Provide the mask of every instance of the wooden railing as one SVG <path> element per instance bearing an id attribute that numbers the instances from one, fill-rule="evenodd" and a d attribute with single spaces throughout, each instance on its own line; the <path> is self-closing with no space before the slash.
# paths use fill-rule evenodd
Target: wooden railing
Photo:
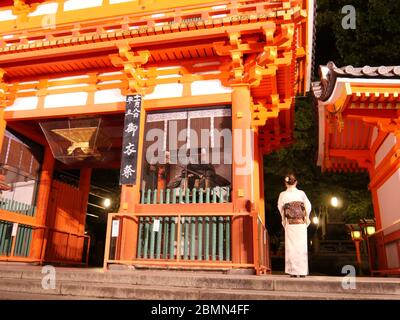
<path id="1" fill-rule="evenodd" d="M 41 263 L 46 262 L 70 264 L 83 265 L 88 265 L 90 242 L 90 236 L 67 232 L 43 226 L 29 225 L 22 224 L 11 221 L 0 220 L 0 261 L 25 262 L 37 262 Z M 35 232 L 39 233 L 37 239 L 42 239 L 39 250 L 33 253 L 32 246 Z M 15 233 L 12 232 L 15 227 L 17 228 Z"/>
<path id="2" fill-rule="evenodd" d="M 377 231 L 372 235 L 367 238 L 369 256 L 371 275 L 400 275 L 400 220 L 398 220 L 391 225 L 383 229 Z"/>
<path id="3" fill-rule="evenodd" d="M 0 198 L 0 209 L 25 215 L 30 216 L 34 216 L 36 207 L 32 205 L 20 202 L 10 199 L 4 198 Z"/>
<path id="4" fill-rule="evenodd" d="M 157 204 L 196 203 L 226 203 L 230 202 L 230 187 L 215 187 L 213 188 L 199 189 L 193 188 L 192 190 L 179 188 L 161 190 L 153 189 L 155 190 L 147 189 L 149 190 L 142 189 L 141 194 L 141 204 Z"/>
<path id="5" fill-rule="evenodd" d="M 183 216 L 179 218 L 175 216 L 169 217 L 139 217 L 139 223 L 137 257 L 139 259 L 152 259 L 212 261 L 231 261 L 231 218 L 222 216 L 203 217 L 193 216 Z"/>
<path id="6" fill-rule="evenodd" d="M 216 269 L 243 268 L 254 268 L 257 274 L 271 272 L 268 239 L 268 233 L 256 214 L 247 212 L 234 214 L 230 213 L 221 213 L 181 214 L 164 212 L 159 214 L 138 213 L 134 214 L 128 213 L 110 213 L 108 217 L 106 246 L 105 251 L 104 267 L 106 270 L 109 264 L 118 264 L 163 267 L 174 267 Z M 235 263 L 232 259 L 232 222 L 236 219 L 245 216 L 252 217 L 253 229 L 248 230 L 253 236 L 253 263 Z M 137 233 L 132 236 L 132 231 L 128 226 L 132 227 L 132 223 L 137 225 Z M 128 238 L 132 241 L 131 246 L 126 242 Z M 132 256 L 130 252 L 137 252 Z"/>
<path id="7" fill-rule="evenodd" d="M 42 241 L 41 246 L 38 251 L 32 252 L 34 251 L 32 247 L 34 237 L 40 233 L 41 237 L 44 237 L 46 230 L 45 226 L 39 226 L 32 224 L 19 223 L 16 221 L 0 220 L 0 261 L 25 262 L 42 262 L 44 257 L 43 253 L 44 241 Z"/>
<path id="8" fill-rule="evenodd" d="M 90 236 L 81 234 L 53 229 L 47 229 L 45 260 L 47 262 L 67 264 L 82 265 L 88 265 L 89 252 L 90 246 Z"/>
<path id="9" fill-rule="evenodd" d="M 12 234 L 14 224 L 10 222 L 4 221 L 0 221 L 0 256 L 29 257 L 30 253 L 30 247 L 32 239 L 33 232 L 33 228 L 29 226 L 25 225 L 18 225 L 17 234 L 14 237 Z"/>
<path id="10" fill-rule="evenodd" d="M 257 219 L 257 234 L 258 236 L 256 240 L 258 242 L 258 246 L 255 246 L 256 250 L 258 250 L 258 253 L 255 253 L 255 259 L 258 259 L 258 261 L 255 261 L 256 266 L 258 266 L 255 273 L 259 274 L 271 273 L 271 263 L 269 245 L 269 237 L 268 232 L 265 226 L 259 217 Z"/>

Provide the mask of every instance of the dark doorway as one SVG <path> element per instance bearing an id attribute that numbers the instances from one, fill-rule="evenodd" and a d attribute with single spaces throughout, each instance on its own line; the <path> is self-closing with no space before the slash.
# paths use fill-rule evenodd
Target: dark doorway
<path id="1" fill-rule="evenodd" d="M 108 213 L 117 212 L 119 207 L 120 190 L 119 181 L 119 169 L 93 169 L 91 180 L 91 190 L 89 196 L 85 232 L 91 238 L 89 253 L 89 266 L 100 267 L 103 265 Z"/>

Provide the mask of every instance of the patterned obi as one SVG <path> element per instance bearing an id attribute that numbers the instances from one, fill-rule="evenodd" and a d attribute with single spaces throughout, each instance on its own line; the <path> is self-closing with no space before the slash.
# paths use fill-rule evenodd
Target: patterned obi
<path id="1" fill-rule="evenodd" d="M 304 218 L 296 218 L 298 219 L 294 218 L 287 218 L 288 224 L 292 225 L 293 224 L 304 224 L 306 223 Z"/>

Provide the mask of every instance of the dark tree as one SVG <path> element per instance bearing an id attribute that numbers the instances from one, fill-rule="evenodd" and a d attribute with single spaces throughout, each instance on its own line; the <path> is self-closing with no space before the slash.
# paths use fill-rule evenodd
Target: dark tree
<path id="1" fill-rule="evenodd" d="M 284 188 L 283 183 L 283 177 L 289 171 L 293 171 L 297 174 L 299 181 L 299 187 L 305 191 L 316 209 L 323 205 L 327 205 L 330 197 L 335 195 L 343 199 L 343 207 L 333 213 L 340 214 L 346 222 L 357 222 L 362 217 L 373 217 L 373 211 L 370 193 L 368 189 L 369 178 L 367 173 L 323 173 L 316 163 L 318 133 L 317 126 L 318 120 L 313 102 L 313 97 L 304 98 L 298 98 L 296 105 L 295 128 L 294 136 L 296 141 L 293 145 L 265 157 L 264 161 L 265 173 L 265 191 L 267 224 L 272 235 L 276 234 L 281 229 L 280 218 L 276 205 L 279 194 Z M 317 76 L 317 66 L 333 61 L 339 66 L 348 65 L 361 66 L 400 65 L 400 18 L 400 0 L 318 0 L 316 34 L 316 50 L 314 75 Z M 353 5 L 356 10 L 356 30 L 342 28 L 342 20 L 344 16 L 341 9 L 346 5 Z"/>

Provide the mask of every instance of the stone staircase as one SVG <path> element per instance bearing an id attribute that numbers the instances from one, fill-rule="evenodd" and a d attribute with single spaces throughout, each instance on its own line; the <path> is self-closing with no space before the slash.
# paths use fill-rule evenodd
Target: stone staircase
<path id="1" fill-rule="evenodd" d="M 343 289 L 342 284 L 343 277 L 312 276 L 305 278 L 291 278 L 281 275 L 266 275 L 262 276 L 244 275 L 239 275 L 194 271 L 140 270 L 111 270 L 104 273 L 101 269 L 56 268 L 56 289 L 43 289 L 41 267 L 30 266 L 0 265 L 0 299 L 140 299 L 163 300 L 167 299 L 176 300 L 284 300 L 291 299 L 346 300 L 377 299 L 400 300 L 400 278 L 357 278 L 356 289 Z"/>

